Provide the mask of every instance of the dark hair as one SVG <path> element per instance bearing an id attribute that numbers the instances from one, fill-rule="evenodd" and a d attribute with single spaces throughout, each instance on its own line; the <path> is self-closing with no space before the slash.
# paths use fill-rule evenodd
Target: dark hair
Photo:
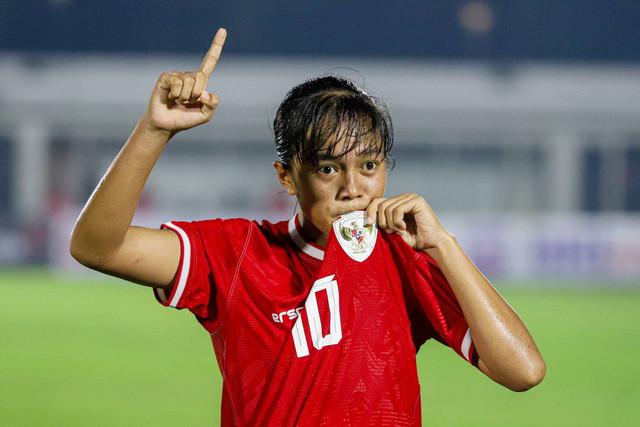
<path id="1" fill-rule="evenodd" d="M 289 91 L 280 105 L 276 114 L 273 127 L 277 154 L 285 168 L 289 169 L 295 156 L 301 163 L 310 162 L 316 165 L 321 158 L 344 155 L 362 145 L 371 149 L 375 155 L 383 154 L 389 168 L 394 167 L 390 152 L 393 144 L 393 129 L 390 114 L 385 104 L 346 78 L 332 75 L 314 78 L 301 83 Z M 334 152 L 338 143 L 353 136 L 353 142 L 345 145 L 341 153 Z"/>

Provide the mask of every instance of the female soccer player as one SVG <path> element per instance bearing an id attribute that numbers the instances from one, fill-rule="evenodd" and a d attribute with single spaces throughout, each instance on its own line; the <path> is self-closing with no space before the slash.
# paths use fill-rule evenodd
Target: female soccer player
<path id="1" fill-rule="evenodd" d="M 220 28 L 198 71 L 163 73 L 157 81 L 144 115 L 80 214 L 71 237 L 71 254 L 83 265 L 152 288 L 162 304 L 191 310 L 211 336 L 223 379 L 222 423 L 226 425 L 326 425 L 420 424 L 420 397 L 415 358 L 419 346 L 431 337 L 441 341 L 496 382 L 519 392 L 540 383 L 545 373 L 545 364 L 523 322 L 467 257 L 454 237 L 443 228 L 425 200 L 414 193 L 384 198 L 393 134 L 391 121 L 385 105 L 348 80 L 333 76 L 314 78 L 293 88 L 282 101 L 273 125 L 279 161 L 273 163 L 284 190 L 298 199 L 299 211 L 291 220 L 274 224 L 237 219 L 165 223 L 160 230 L 130 225 L 149 172 L 173 135 L 211 120 L 219 99 L 205 89 L 226 39 L 226 31 Z"/>

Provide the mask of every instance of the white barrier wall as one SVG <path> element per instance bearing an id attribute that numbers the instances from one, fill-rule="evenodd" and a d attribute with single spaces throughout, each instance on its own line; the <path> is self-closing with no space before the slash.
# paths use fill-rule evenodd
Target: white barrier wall
<path id="1" fill-rule="evenodd" d="M 487 276 L 522 279 L 533 278 L 569 278 L 589 281 L 614 280 L 637 280 L 640 285 L 640 216 L 599 214 L 601 215 L 539 215 L 534 217 L 514 216 L 504 216 L 475 218 L 471 215 L 441 218 L 449 230 L 455 234 L 472 259 Z"/>

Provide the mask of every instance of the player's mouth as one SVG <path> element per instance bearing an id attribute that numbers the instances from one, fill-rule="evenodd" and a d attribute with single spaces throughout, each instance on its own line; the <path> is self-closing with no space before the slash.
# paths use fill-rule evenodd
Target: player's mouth
<path id="1" fill-rule="evenodd" d="M 367 210 L 364 208 L 356 207 L 354 208 L 342 210 L 336 215 L 335 216 L 336 219 L 344 215 L 357 211 L 362 211 Z"/>

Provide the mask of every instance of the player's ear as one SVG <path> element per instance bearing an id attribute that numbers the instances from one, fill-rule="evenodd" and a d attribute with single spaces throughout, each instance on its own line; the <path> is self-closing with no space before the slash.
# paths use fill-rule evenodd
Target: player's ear
<path id="1" fill-rule="evenodd" d="M 278 178 L 281 184 L 287 191 L 289 195 L 296 195 L 296 189 L 291 172 L 279 161 L 274 161 L 273 165 L 277 172 Z"/>

